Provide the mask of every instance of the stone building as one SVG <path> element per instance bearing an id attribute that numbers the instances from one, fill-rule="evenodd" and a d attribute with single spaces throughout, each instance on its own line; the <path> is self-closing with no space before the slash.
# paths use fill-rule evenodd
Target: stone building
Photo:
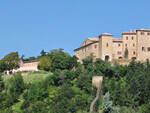
<path id="1" fill-rule="evenodd" d="M 20 72 L 25 72 L 34 71 L 38 71 L 38 62 L 39 64 L 38 60 L 33 60 L 31 61 L 27 61 L 25 62 L 21 61 L 20 63 L 20 67 L 15 71 Z"/>
<path id="2" fill-rule="evenodd" d="M 4 74 L 7 75 L 13 74 L 17 72 L 23 72 L 21 73 L 25 72 L 34 71 L 38 71 L 38 62 L 39 64 L 38 60 L 35 60 L 23 62 L 22 60 L 19 60 L 19 67 L 20 68 L 11 70 L 7 71 L 9 70 L 4 71 Z"/>
<path id="3" fill-rule="evenodd" d="M 148 59 L 150 60 L 150 29 L 141 29 L 139 30 L 133 30 L 135 31 L 130 30 L 129 32 L 123 32 L 121 38 L 114 38 L 112 34 L 106 33 L 101 34 L 99 37 L 95 38 L 87 38 L 80 47 L 74 50 L 75 54 L 79 59 L 80 62 L 82 62 L 82 58 L 83 59 L 92 54 L 96 57 L 94 58 L 100 58 L 103 60 L 112 61 L 110 62 L 117 61 L 129 61 L 133 59 L 135 59 L 138 61 L 144 62 L 145 61 Z"/>

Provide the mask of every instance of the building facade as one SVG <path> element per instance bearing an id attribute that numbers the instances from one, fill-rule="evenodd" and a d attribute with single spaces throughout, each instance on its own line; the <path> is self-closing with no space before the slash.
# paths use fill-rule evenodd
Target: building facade
<path id="1" fill-rule="evenodd" d="M 101 34 L 99 37 L 95 38 L 87 38 L 80 47 L 74 50 L 75 54 L 79 59 L 80 62 L 82 62 L 82 58 L 83 59 L 92 54 L 95 58 L 100 58 L 103 60 L 111 61 L 120 60 L 130 60 L 135 59 L 138 61 L 145 62 L 148 58 L 150 61 L 150 29 L 141 29 L 139 30 L 133 30 L 135 31 L 130 30 L 129 32 L 123 32 L 121 38 L 114 38 L 112 34 L 106 33 Z"/>
<path id="2" fill-rule="evenodd" d="M 36 60 L 34 60 L 26 62 L 20 61 L 20 65 L 18 69 L 15 71 L 20 72 L 25 72 L 34 71 L 38 71 L 38 63 L 40 63 Z"/>
<path id="3" fill-rule="evenodd" d="M 6 75 L 10 75 L 13 74 L 17 72 L 25 72 L 34 71 L 38 71 L 38 63 L 40 63 L 36 60 L 35 60 L 24 62 L 21 60 L 19 60 L 19 67 L 20 68 L 11 70 L 7 71 L 9 70 L 4 71 L 5 76 Z"/>

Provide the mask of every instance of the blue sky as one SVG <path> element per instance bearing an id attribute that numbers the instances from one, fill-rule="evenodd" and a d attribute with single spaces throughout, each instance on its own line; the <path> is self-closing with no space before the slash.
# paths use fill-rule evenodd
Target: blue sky
<path id="1" fill-rule="evenodd" d="M 96 37 L 104 32 L 108 32 L 114 34 L 115 37 L 121 37 L 121 32 L 130 30 L 131 29 L 150 28 L 150 0 L 1 0 L 0 3 L 0 58 L 9 53 L 14 51 L 18 51 L 20 55 L 24 54 L 26 57 L 39 55 L 40 51 L 44 48 L 47 52 L 53 49 L 63 48 L 67 52 L 73 55 L 73 50 L 81 45 L 82 42 L 88 37 Z"/>

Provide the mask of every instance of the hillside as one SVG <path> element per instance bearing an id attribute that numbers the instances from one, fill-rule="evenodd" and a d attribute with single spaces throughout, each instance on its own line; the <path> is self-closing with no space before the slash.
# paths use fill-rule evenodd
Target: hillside
<path id="1" fill-rule="evenodd" d="M 150 62 L 148 61 L 144 63 L 137 62 L 133 60 L 129 65 L 125 65 L 123 66 L 116 63 L 112 65 L 110 62 L 104 61 L 100 59 L 96 59 L 93 63 L 93 56 L 90 56 L 85 59 L 83 59 L 83 63 L 81 64 L 77 62 L 77 58 L 66 53 L 61 50 L 57 51 L 56 50 L 46 55 L 48 56 L 42 56 L 38 68 L 43 71 L 35 72 L 30 72 L 26 74 L 16 73 L 10 76 L 5 76 L 0 74 L 0 113 L 15 113 L 13 112 L 22 113 L 89 113 L 90 106 L 95 97 L 97 92 L 96 88 L 92 86 L 92 78 L 95 76 L 103 76 L 102 88 L 103 96 L 102 101 L 98 101 L 94 107 L 94 111 L 97 113 L 100 111 L 103 113 L 149 113 L 150 111 Z M 3 62 L 7 65 L 9 63 Z"/>
<path id="2" fill-rule="evenodd" d="M 44 81 L 47 77 L 51 75 L 53 73 L 48 72 L 40 71 L 36 72 L 30 72 L 23 74 L 22 73 L 23 80 L 25 84 L 34 84 Z M 22 113 L 21 108 L 22 103 L 24 102 L 23 95 L 22 93 L 18 98 L 18 102 L 17 102 L 12 106 L 12 110 L 15 112 L 20 113 Z M 6 87 L 8 83 L 9 85 L 9 80 L 14 76 L 12 75 L 4 75 L 2 76 L 4 81 L 4 82 L 6 85 Z"/>
<path id="3" fill-rule="evenodd" d="M 37 72 L 30 72 L 23 74 L 22 75 L 24 82 L 25 83 L 27 84 L 32 83 L 30 84 L 40 82 L 43 80 L 46 80 L 44 79 L 52 74 L 51 72 L 39 71 Z M 12 76 L 13 75 L 3 75 L 4 82 L 7 83 Z"/>

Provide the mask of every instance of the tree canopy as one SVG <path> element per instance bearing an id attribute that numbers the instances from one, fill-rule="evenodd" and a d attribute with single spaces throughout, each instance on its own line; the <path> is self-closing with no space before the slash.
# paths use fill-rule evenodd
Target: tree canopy
<path id="1" fill-rule="evenodd" d="M 103 76 L 104 79 L 102 85 L 103 95 L 103 101 L 100 105 L 100 102 L 97 102 L 95 108 L 95 112 L 103 111 L 101 113 L 149 113 L 150 111 L 150 66 L 150 62 L 148 61 L 144 63 L 137 62 L 133 60 L 129 65 L 125 65 L 113 64 L 113 65 L 109 62 L 97 59 L 93 62 L 93 57 L 88 57 L 83 60 L 83 64 L 80 64 L 75 56 L 72 56 L 60 49 L 51 51 L 45 56 L 41 56 L 39 66 L 40 69 L 46 71 L 32 72 L 33 73 L 39 74 L 49 73 L 46 79 L 37 82 L 31 83 L 25 83 L 22 77 L 21 73 L 17 73 L 13 76 L 6 82 L 4 80 L 2 75 L 0 75 L 0 112 L 7 113 L 19 112 L 22 113 L 76 113 L 89 113 L 90 105 L 96 95 L 96 88 L 92 86 L 92 76 Z M 45 72 L 50 71 L 52 72 Z"/>
<path id="2" fill-rule="evenodd" d="M 13 52 L 7 55 L 3 58 L 0 60 L 0 71 L 3 72 L 4 70 L 8 70 L 17 69 L 19 66 L 19 57 L 18 52 Z"/>

